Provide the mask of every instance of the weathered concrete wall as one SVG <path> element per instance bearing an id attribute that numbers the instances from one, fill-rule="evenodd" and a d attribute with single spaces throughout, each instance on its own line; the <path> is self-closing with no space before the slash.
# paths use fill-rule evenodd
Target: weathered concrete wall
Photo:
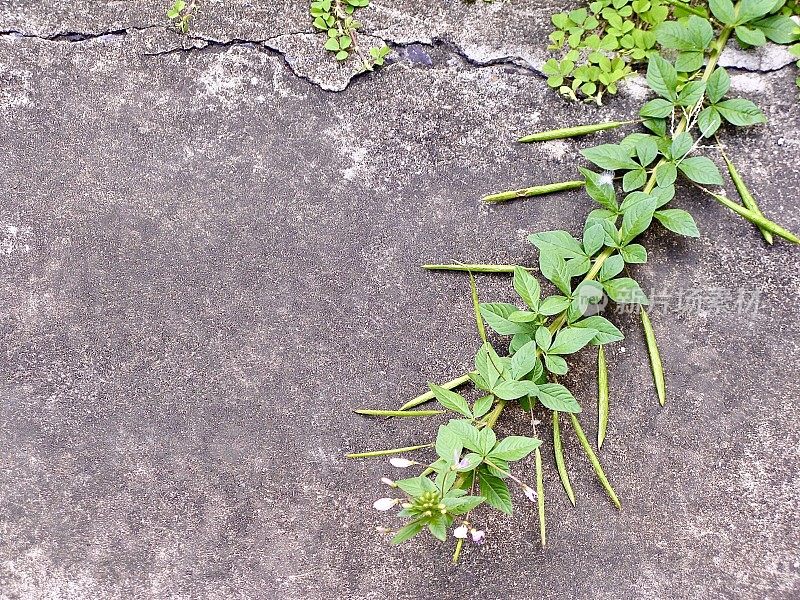
<path id="1" fill-rule="evenodd" d="M 624 505 L 622 513 L 611 509 L 572 437 L 566 443 L 579 506 L 570 508 L 546 452 L 550 547 L 537 547 L 535 510 L 519 501 L 515 518 L 485 517 L 489 541 L 452 568 L 446 550 L 424 538 L 394 550 L 372 531 L 377 524 L 395 525 L 371 509 L 386 462 L 346 462 L 344 452 L 429 440 L 436 424 L 370 421 L 351 415 L 356 406 L 393 406 L 419 392 L 426 380 L 455 376 L 466 368 L 476 344 L 465 278 L 421 272 L 423 261 L 534 262 L 536 253 L 523 239 L 532 230 L 579 227 L 590 203 L 579 193 L 491 208 L 476 201 L 484 192 L 572 177 L 579 140 L 520 147 L 513 139 L 535 129 L 631 115 L 644 90 L 634 82 L 604 109 L 570 105 L 549 91 L 538 73 L 551 5 L 527 1 L 486 4 L 384 2 L 365 12 L 365 31 L 399 46 L 393 65 L 345 86 L 350 76 L 317 53 L 302 3 L 279 2 L 257 7 L 241 2 L 206 2 L 188 41 L 163 30 L 162 3 L 87 2 L 47 7 L 20 2 L 0 3 L 0 144 L 2 336 L 0 418 L 0 598 L 519 598 L 794 598 L 800 593 L 797 398 L 799 251 L 782 243 L 765 249 L 757 230 L 686 189 L 675 203 L 695 213 L 704 238 L 691 242 L 655 229 L 645 237 L 651 262 L 635 271 L 648 289 L 735 296 L 740 287 L 761 292 L 757 314 L 662 306 L 652 314 L 665 362 L 670 398 L 664 410 L 655 402 L 642 337 L 632 315 L 611 316 L 630 336 L 610 352 L 613 420 L 601 457 Z M 793 71 L 776 58 L 733 72 L 734 89 L 763 106 L 770 124 L 725 140 L 767 214 L 798 232 L 799 106 Z M 594 364 L 586 353 L 566 380 L 585 406 L 584 427 L 594 434 Z M 510 299 L 508 279 L 481 277 L 482 298 Z M 506 426 L 523 425 L 522 415 L 510 411 Z"/>

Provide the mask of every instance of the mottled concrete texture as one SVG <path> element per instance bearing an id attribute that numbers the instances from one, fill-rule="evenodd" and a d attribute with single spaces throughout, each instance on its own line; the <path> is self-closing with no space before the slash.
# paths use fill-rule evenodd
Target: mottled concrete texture
<path id="1" fill-rule="evenodd" d="M 703 598 L 791 599 L 800 596 L 800 479 L 798 472 L 799 250 L 780 243 L 767 249 L 755 229 L 688 189 L 675 202 L 698 216 L 702 240 L 677 239 L 657 227 L 645 237 L 651 261 L 634 272 L 647 288 L 734 298 L 740 288 L 761 293 L 756 314 L 739 314 L 726 299 L 723 311 L 662 304 L 652 312 L 666 366 L 670 402 L 661 410 L 654 397 L 642 336 L 632 315 L 612 315 L 629 337 L 610 351 L 613 420 L 601 457 L 625 507 L 618 513 L 607 502 L 571 434 L 565 439 L 578 505 L 572 509 L 560 489 L 549 449 L 545 454 L 550 545 L 538 548 L 533 507 L 520 501 L 515 519 L 478 515 L 490 535 L 484 547 L 467 549 L 460 567 L 448 565 L 448 550 L 424 537 L 396 550 L 374 533 L 375 525 L 396 523 L 370 509 L 387 462 L 347 462 L 344 452 L 428 441 L 437 423 L 363 420 L 349 412 L 359 406 L 391 407 L 417 393 L 427 379 L 442 380 L 464 372 L 477 345 L 464 277 L 421 272 L 422 262 L 453 260 L 533 263 L 536 254 L 523 238 L 532 230 L 579 227 L 590 203 L 577 193 L 489 209 L 476 200 L 488 191 L 573 177 L 578 140 L 520 147 L 514 137 L 541 128 L 630 116 L 645 90 L 634 81 L 605 108 L 570 105 L 551 93 L 538 72 L 553 4 L 526 0 L 465 4 L 452 0 L 377 2 L 364 14 L 365 32 L 396 47 L 393 65 L 355 80 L 316 52 L 303 2 L 205 1 L 190 40 L 164 30 L 163 2 L 34 2 L 0 0 L 0 254 L 0 375 L 0 598 L 262 598 L 317 599 L 530 598 L 652 599 Z M 794 67 L 778 68 L 773 60 L 732 71 L 734 91 L 760 102 L 770 123 L 724 139 L 767 214 L 800 232 L 798 103 Z M 594 360 L 585 352 L 566 379 L 586 408 L 582 420 L 589 436 L 595 436 Z M 510 299 L 508 279 L 488 276 L 478 279 L 485 299 Z M 522 415 L 511 409 L 502 427 L 524 427 Z"/>

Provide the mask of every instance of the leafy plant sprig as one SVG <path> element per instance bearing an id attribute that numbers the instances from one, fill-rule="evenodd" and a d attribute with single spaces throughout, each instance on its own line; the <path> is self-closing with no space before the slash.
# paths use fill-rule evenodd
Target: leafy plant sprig
<path id="1" fill-rule="evenodd" d="M 178 32 L 185 34 L 189 33 L 190 25 L 190 21 L 194 16 L 196 11 L 200 4 L 194 0 L 190 0 L 188 3 L 184 0 L 176 0 L 166 11 L 166 15 L 173 23 Z"/>
<path id="2" fill-rule="evenodd" d="M 370 0 L 312 0 L 310 7 L 310 13 L 313 18 L 313 26 L 327 35 L 324 45 L 325 49 L 334 54 L 337 61 L 344 61 L 355 54 L 359 59 L 362 70 L 371 70 L 378 66 L 382 66 L 391 49 L 387 46 L 369 48 L 367 56 L 363 53 L 358 43 L 358 30 L 362 27 L 362 23 L 355 18 L 356 10 L 369 6 Z"/>
<path id="3" fill-rule="evenodd" d="M 657 97 L 642 105 L 639 115 L 643 130 L 628 134 L 617 143 L 585 148 L 580 154 L 600 171 L 579 167 L 580 179 L 491 194 L 484 201 L 499 202 L 582 188 L 597 206 L 588 214 L 580 236 L 561 230 L 539 232 L 527 238 L 539 250 L 538 270 L 553 293 L 547 294 L 532 270 L 516 265 L 476 264 L 430 264 L 426 269 L 468 272 L 480 343 L 473 370 L 441 385 L 429 384 L 429 390 L 393 411 L 362 409 L 361 413 L 410 417 L 438 416 L 442 412 L 414 410 L 433 399 L 454 417 L 440 427 L 434 441 L 415 446 L 348 455 L 358 457 L 421 452 L 434 448 L 437 458 L 420 462 L 395 455 L 390 462 L 395 468 L 418 468 L 419 475 L 399 481 L 383 480 L 406 495 L 402 498 L 382 498 L 373 506 L 382 511 L 401 504 L 400 517 L 408 520 L 392 539 L 399 544 L 426 529 L 442 541 L 452 525 L 456 546 L 453 559 L 458 561 L 465 538 L 482 543 L 486 533 L 474 527 L 472 512 L 484 504 L 510 515 L 512 487 L 537 504 L 541 544 L 546 544 L 545 504 L 540 441 L 535 428 L 543 422 L 552 423 L 554 459 L 562 486 L 573 505 L 577 501 L 565 464 L 560 414 L 567 412 L 572 429 L 595 472 L 598 481 L 615 507 L 622 506 L 577 418 L 582 409 L 571 391 L 557 380 L 569 370 L 567 358 L 591 346 L 598 347 L 598 449 L 607 436 L 610 407 L 605 345 L 624 339 L 621 331 L 600 313 L 608 299 L 618 304 L 638 304 L 659 404 L 664 405 L 667 399 L 664 371 L 651 320 L 645 309 L 649 302 L 639 283 L 631 277 L 628 269 L 649 259 L 640 238 L 655 222 L 677 234 L 698 238 L 700 230 L 688 211 L 667 207 L 674 197 L 679 176 L 759 228 L 768 244 L 776 237 L 800 244 L 798 236 L 764 216 L 717 137 L 724 126 L 756 126 L 767 119 L 751 100 L 727 97 L 731 79 L 716 63 L 730 36 L 754 40 L 758 31 L 773 42 L 788 31 L 782 1 L 768 0 L 711 0 L 708 13 L 704 5 L 690 6 L 674 1 L 673 20 L 664 20 L 652 29 L 660 52 L 647 54 L 647 84 Z M 479 302 L 473 274 L 477 272 L 513 274 L 512 282 L 520 303 Z M 498 440 L 493 428 L 504 410 L 511 405 L 531 414 L 531 437 L 511 436 Z M 520 139 L 529 142 L 580 136 L 633 124 L 616 121 L 543 132 Z M 718 166 L 700 150 L 718 150 L 743 204 L 738 204 L 718 188 L 726 183 Z M 535 488 L 517 477 L 514 463 L 534 454 Z M 486 336 L 485 324 L 508 343 L 500 353 Z M 469 383 L 479 394 L 472 404 L 454 389 Z"/>

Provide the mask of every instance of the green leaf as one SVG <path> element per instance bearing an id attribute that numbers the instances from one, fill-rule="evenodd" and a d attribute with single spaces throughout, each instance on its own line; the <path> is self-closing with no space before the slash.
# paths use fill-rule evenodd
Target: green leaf
<path id="1" fill-rule="evenodd" d="M 473 405 L 472 412 L 475 418 L 479 418 L 485 415 L 492 408 L 493 402 L 493 395 L 488 395 L 477 399 Z"/>
<path id="2" fill-rule="evenodd" d="M 583 250 L 579 241 L 573 237 L 569 232 L 559 230 L 535 233 L 528 236 L 528 241 L 534 245 L 542 252 L 550 252 L 564 259 L 576 258 L 584 256 Z"/>
<path id="3" fill-rule="evenodd" d="M 739 7 L 737 24 L 746 23 L 769 13 L 776 4 L 776 0 L 741 0 Z"/>
<path id="4" fill-rule="evenodd" d="M 659 187 L 667 187 L 671 185 L 675 182 L 677 175 L 677 168 L 673 162 L 666 162 L 657 166 L 655 173 L 656 173 L 656 182 Z"/>
<path id="5" fill-rule="evenodd" d="M 629 244 L 620 249 L 620 253 L 624 261 L 624 262 L 632 264 L 642 264 L 647 262 L 647 253 L 645 248 L 639 244 Z"/>
<path id="6" fill-rule="evenodd" d="M 551 316 L 567 310 L 570 304 L 569 298 L 559 295 L 554 295 L 544 299 L 540 305 L 539 310 L 542 315 Z"/>
<path id="7" fill-rule="evenodd" d="M 598 279 L 601 283 L 613 278 L 621 272 L 624 268 L 624 261 L 622 257 L 615 254 L 605 260 L 598 274 Z"/>
<path id="8" fill-rule="evenodd" d="M 705 82 L 701 81 L 691 81 L 686 84 L 678 95 L 677 104 L 684 107 L 692 107 L 698 103 L 702 99 L 706 86 Z"/>
<path id="9" fill-rule="evenodd" d="M 605 318 L 598 315 L 594 315 L 572 324 L 572 328 L 585 328 L 596 331 L 590 343 L 593 345 L 600 345 L 614 342 L 622 340 L 624 336 L 621 331 Z"/>
<path id="10" fill-rule="evenodd" d="M 702 136 L 708 138 L 714 135 L 721 125 L 722 121 L 719 113 L 713 105 L 705 108 L 699 113 L 697 122 Z"/>
<path id="11" fill-rule="evenodd" d="M 527 270 L 520 267 L 514 267 L 513 286 L 525 304 L 534 311 L 538 309 L 540 298 L 540 285 L 537 279 L 530 274 Z"/>
<path id="12" fill-rule="evenodd" d="M 447 521 L 444 515 L 439 515 L 428 521 L 428 525 L 427 526 L 432 535 L 441 541 L 446 541 L 447 537 Z"/>
<path id="13" fill-rule="evenodd" d="M 477 451 L 483 456 L 487 456 L 496 443 L 496 436 L 492 429 L 488 427 L 486 427 L 479 432 L 478 439 L 478 444 L 479 446 Z"/>
<path id="14" fill-rule="evenodd" d="M 545 326 L 540 326 L 537 330 L 535 334 L 535 339 L 536 343 L 543 351 L 547 351 L 550 347 L 552 343 L 552 334 L 549 329 Z"/>
<path id="15" fill-rule="evenodd" d="M 629 303 L 650 304 L 646 296 L 636 281 L 627 277 L 623 277 L 604 282 L 604 288 L 611 299 L 617 303 Z"/>
<path id="16" fill-rule="evenodd" d="M 565 375 L 568 371 L 568 366 L 565 360 L 561 356 L 545 354 L 544 357 L 544 365 L 548 371 L 556 375 Z"/>
<path id="17" fill-rule="evenodd" d="M 576 352 L 582 348 L 594 338 L 597 332 L 592 329 L 584 328 L 567 327 L 559 332 L 556 337 L 554 342 L 548 350 L 548 354 L 571 354 Z"/>
<path id="18" fill-rule="evenodd" d="M 581 154 L 588 160 L 602 169 L 612 170 L 627 169 L 637 169 L 639 166 L 631 157 L 628 152 L 624 147 L 613 144 L 604 144 L 598 146 L 581 150 Z"/>
<path id="19" fill-rule="evenodd" d="M 690 134 L 684 132 L 677 135 L 673 139 L 670 148 L 670 153 L 673 159 L 679 160 L 690 151 L 693 145 L 693 140 Z"/>
<path id="20" fill-rule="evenodd" d="M 538 388 L 534 382 L 526 380 L 520 381 L 509 380 L 500 383 L 491 390 L 494 395 L 503 400 L 514 400 L 530 394 L 535 394 Z"/>
<path id="21" fill-rule="evenodd" d="M 729 90 L 731 81 L 727 71 L 721 67 L 717 67 L 707 81 L 706 94 L 709 102 L 714 104 L 720 101 Z"/>
<path id="22" fill-rule="evenodd" d="M 409 524 L 400 529 L 392 539 L 391 542 L 394 545 L 398 545 L 412 538 L 422 531 L 425 527 L 425 523 L 424 520 L 420 519 Z"/>
<path id="23" fill-rule="evenodd" d="M 561 291 L 566 295 L 571 295 L 571 275 L 563 258 L 554 253 L 550 252 L 540 251 L 539 264 L 541 273 Z"/>
<path id="24" fill-rule="evenodd" d="M 530 373 L 536 365 L 537 359 L 537 347 L 535 341 L 530 341 L 525 344 L 515 352 L 512 358 L 511 365 L 512 377 L 517 380 L 521 379 Z"/>
<path id="25" fill-rule="evenodd" d="M 436 492 L 436 485 L 427 477 L 420 476 L 416 477 L 394 481 L 397 487 L 409 495 L 413 497 L 419 496 L 426 492 Z"/>
<path id="26" fill-rule="evenodd" d="M 509 320 L 509 316 L 513 313 L 518 311 L 518 308 L 514 305 L 506 303 L 482 303 L 480 306 L 480 314 L 489 326 L 500 335 L 512 335 L 518 333 L 525 333 L 527 330 L 524 325 L 513 322 Z"/>
<path id="27" fill-rule="evenodd" d="M 650 197 L 631 206 L 623 215 L 622 231 L 622 240 L 625 245 L 648 228 L 651 222 L 655 208 L 655 199 Z"/>
<path id="28" fill-rule="evenodd" d="M 709 7 L 712 13 L 717 20 L 724 24 L 734 26 L 737 22 L 736 14 L 732 0 L 709 0 Z"/>
<path id="29" fill-rule="evenodd" d="M 512 514 L 512 507 L 510 493 L 506 484 L 503 480 L 498 477 L 489 474 L 481 470 L 477 471 L 480 492 L 487 504 L 507 514 Z"/>
<path id="30" fill-rule="evenodd" d="M 581 408 L 573 396 L 565 386 L 555 383 L 547 383 L 539 386 L 537 397 L 542 404 L 551 410 L 572 413 L 577 413 L 581 412 Z"/>
<path id="31" fill-rule="evenodd" d="M 687 51 L 678 53 L 675 62 L 675 67 L 677 71 L 684 73 L 691 73 L 700 69 L 703 65 L 705 57 L 705 53 L 698 51 Z"/>
<path id="32" fill-rule="evenodd" d="M 677 72 L 673 65 L 658 55 L 654 55 L 649 60 L 646 79 L 649 86 L 659 95 L 670 100 L 675 100 L 677 96 L 676 90 L 678 81 Z"/>
<path id="33" fill-rule="evenodd" d="M 623 177 L 623 190 L 626 192 L 638 189 L 645 185 L 647 178 L 647 172 L 642 168 L 627 171 Z"/>
<path id="34" fill-rule="evenodd" d="M 324 45 L 325 49 L 331 51 L 340 51 L 339 41 L 335 38 L 329 37 L 326 41 Z"/>
<path id="35" fill-rule="evenodd" d="M 797 33 L 797 26 L 790 17 L 783 15 L 776 15 L 753 22 L 752 25 L 762 31 L 770 41 L 780 44 L 789 44 L 798 39 Z"/>
<path id="36" fill-rule="evenodd" d="M 645 103 L 640 110 L 640 117 L 663 118 L 670 116 L 673 110 L 673 103 L 663 98 L 656 98 Z"/>
<path id="37" fill-rule="evenodd" d="M 523 459 L 541 445 L 541 440 L 523 436 L 508 436 L 500 441 L 489 454 L 490 459 L 498 459 L 508 461 L 517 461 Z"/>
<path id="38" fill-rule="evenodd" d="M 736 98 L 722 101 L 714 105 L 716 109 L 724 119 L 736 126 L 747 126 L 766 122 L 766 118 L 758 107 L 752 102 L 746 99 Z"/>
<path id="39" fill-rule="evenodd" d="M 462 444 L 461 437 L 454 428 L 450 424 L 439 426 L 435 443 L 435 450 L 438 456 L 450 464 L 460 455 L 463 449 Z"/>
<path id="40" fill-rule="evenodd" d="M 700 237 L 699 231 L 693 217 L 687 211 L 678 209 L 657 210 L 654 216 L 664 227 L 678 234 L 690 237 Z"/>
<path id="41" fill-rule="evenodd" d="M 757 47 L 762 46 L 766 44 L 766 38 L 764 33 L 758 29 L 753 29 L 742 25 L 735 27 L 735 33 L 736 37 L 742 44 Z"/>
<path id="42" fill-rule="evenodd" d="M 580 172 L 584 175 L 585 181 L 585 188 L 590 197 L 606 208 L 612 211 L 616 211 L 618 207 L 615 190 L 612 183 L 604 183 L 600 174 L 579 166 Z"/>
<path id="43" fill-rule="evenodd" d="M 605 235 L 603 226 L 598 223 L 586 228 L 583 235 L 583 247 L 584 251 L 587 256 L 592 256 L 600 250 L 603 246 Z"/>
<path id="44" fill-rule="evenodd" d="M 664 47 L 682 51 L 704 51 L 710 44 L 714 36 L 713 29 L 710 23 L 705 19 L 692 14 L 686 22 L 667 21 L 660 24 L 655 30 L 657 41 Z"/>
<path id="45" fill-rule="evenodd" d="M 455 498 L 445 498 L 441 501 L 446 505 L 448 514 L 455 515 L 466 514 L 485 501 L 485 498 L 481 496 L 465 496 L 467 497 Z"/>
<path id="46" fill-rule="evenodd" d="M 705 185 L 723 185 L 723 180 L 720 171 L 714 163 L 706 157 L 699 156 L 695 157 L 690 157 L 683 160 L 677 166 L 683 174 L 691 180 L 697 183 Z"/>
<path id="47" fill-rule="evenodd" d="M 471 419 L 473 415 L 464 397 L 452 391 L 429 382 L 428 385 L 438 402 L 443 406 L 448 409 L 459 413 L 466 417 Z"/>

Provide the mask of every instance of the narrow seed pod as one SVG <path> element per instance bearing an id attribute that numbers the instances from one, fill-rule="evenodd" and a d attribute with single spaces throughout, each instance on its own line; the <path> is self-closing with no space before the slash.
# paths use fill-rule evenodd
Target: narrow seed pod
<path id="1" fill-rule="evenodd" d="M 572 505 L 575 506 L 576 503 L 574 494 L 565 465 L 562 442 L 560 432 L 559 414 L 556 410 L 552 412 L 553 432 L 553 442 L 556 465 L 562 485 Z"/>
<path id="2" fill-rule="evenodd" d="M 719 202 L 734 212 L 751 222 L 766 229 L 772 233 L 795 244 L 800 244 L 800 239 L 796 235 L 777 224 L 735 202 L 724 196 L 705 190 L 708 193 Z"/>
<path id="3" fill-rule="evenodd" d="M 645 310 L 641 307 L 640 313 L 644 331 L 650 359 L 651 367 L 660 405 L 664 406 L 666 401 L 665 380 L 662 364 L 653 328 L 649 318 Z"/>
<path id="4" fill-rule="evenodd" d="M 455 271 L 479 273 L 513 273 L 517 265 L 487 264 L 466 264 L 457 263 L 453 264 L 425 264 L 421 267 L 428 270 Z"/>
<path id="5" fill-rule="evenodd" d="M 612 121 L 586 125 L 582 125 L 536 133 L 519 138 L 518 142 L 525 143 L 554 140 L 580 136 L 593 133 L 600 131 L 617 128 L 624 125 L 633 123 L 637 121 Z"/>
<path id="6" fill-rule="evenodd" d="M 428 444 L 382 450 L 371 451 L 359 453 L 351 453 L 346 455 L 347 458 L 363 458 L 383 456 L 408 452 L 421 449 L 429 448 L 434 446 L 434 444 L 430 443 Z"/>
<path id="7" fill-rule="evenodd" d="M 604 346 L 600 344 L 598 352 L 598 429 L 597 438 L 598 448 L 601 448 L 606 435 L 609 413 L 609 400 L 608 377 Z"/>
<path id="8" fill-rule="evenodd" d="M 401 410 L 390 410 L 368 409 L 355 409 L 353 412 L 364 415 L 371 416 L 404 417 L 417 417 L 432 416 L 444 413 L 446 411 L 436 410 L 409 410 L 405 411 Z"/>
<path id="9" fill-rule="evenodd" d="M 589 460 L 592 465 L 598 480 L 617 509 L 621 508 L 620 502 L 613 488 L 604 473 L 598 458 L 592 449 L 574 413 L 570 413 L 570 417 L 573 428 Z"/>
<path id="10" fill-rule="evenodd" d="M 546 543 L 546 526 L 545 513 L 544 494 L 543 477 L 541 451 L 536 447 L 535 452 L 536 482 L 538 513 L 539 518 L 540 538 L 542 547 L 545 547 Z"/>
<path id="11" fill-rule="evenodd" d="M 728 158 L 727 156 L 723 155 L 725 161 L 731 178 L 740 196 L 745 207 L 763 217 L 763 214 L 735 166 Z M 768 245 L 773 243 L 773 237 L 771 232 L 763 227 L 759 226 L 758 227 Z"/>
<path id="12" fill-rule="evenodd" d="M 516 199 L 536 196 L 579 188 L 585 186 L 585 181 L 571 181 L 561 182 L 501 192 L 484 196 L 482 200 L 488 203 L 497 203 Z"/>

